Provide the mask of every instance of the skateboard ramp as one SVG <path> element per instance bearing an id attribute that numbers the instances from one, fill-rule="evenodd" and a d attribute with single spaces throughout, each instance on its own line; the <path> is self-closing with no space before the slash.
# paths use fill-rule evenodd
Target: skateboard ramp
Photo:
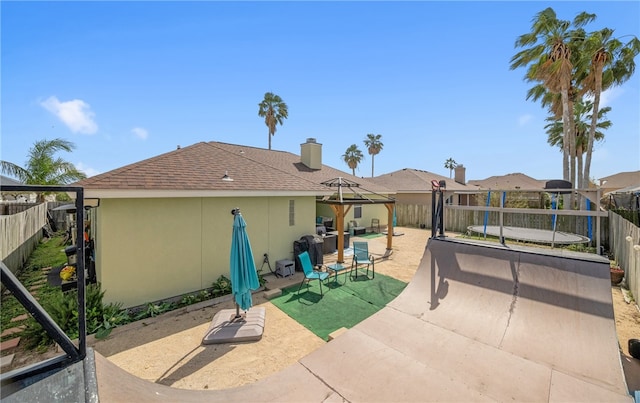
<path id="1" fill-rule="evenodd" d="M 547 254 L 498 245 L 490 246 L 438 238 L 430 240 L 416 274 L 403 293 L 383 309 L 282 372 L 252 385 L 223 391 L 189 391 L 172 389 L 127 376 L 115 387 L 109 386 L 113 401 L 128 387 L 132 388 L 127 395 L 138 401 L 198 401 L 204 399 L 211 401 L 405 401 L 633 401 L 625 385 L 616 336 L 607 260 L 596 256 L 585 258 Z M 97 362 L 98 393 L 103 397 L 110 379 L 115 379 L 120 369 L 107 362 Z"/>
<path id="2" fill-rule="evenodd" d="M 400 295 L 383 309 L 283 371 L 253 384 L 233 389 L 213 391 L 175 389 L 136 378 L 95 352 L 95 374 L 99 399 L 103 402 L 191 402 L 202 401 L 247 402 L 344 402 L 507 401 L 580 401 L 633 402 L 624 381 L 614 323 L 608 261 L 597 256 L 559 256 L 523 248 L 481 244 L 437 238 L 430 240 L 415 276 Z"/>
<path id="3" fill-rule="evenodd" d="M 608 260 L 595 256 L 588 260 L 533 253 L 526 249 L 517 250 L 499 245 L 493 247 L 446 239 L 430 239 L 417 273 L 403 293 L 382 310 L 319 350 L 300 360 L 347 400 L 354 401 L 632 401 L 624 381 L 613 316 Z M 333 367 L 319 365 L 325 359 L 333 360 Z"/>

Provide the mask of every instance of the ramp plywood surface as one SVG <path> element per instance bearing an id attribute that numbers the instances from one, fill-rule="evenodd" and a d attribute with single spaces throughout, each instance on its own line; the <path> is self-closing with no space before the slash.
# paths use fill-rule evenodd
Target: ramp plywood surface
<path id="1" fill-rule="evenodd" d="M 633 401 L 626 388 L 616 338 L 607 260 L 600 259 L 532 253 L 524 249 L 482 245 L 447 239 L 431 239 L 414 278 L 400 295 L 383 309 L 280 373 L 248 386 L 220 391 L 193 391 L 173 389 L 131 377 L 104 359 L 96 358 L 97 374 L 101 400 L 114 401 L 123 396 L 139 401 L 307 401 L 311 402 L 348 401 Z"/>

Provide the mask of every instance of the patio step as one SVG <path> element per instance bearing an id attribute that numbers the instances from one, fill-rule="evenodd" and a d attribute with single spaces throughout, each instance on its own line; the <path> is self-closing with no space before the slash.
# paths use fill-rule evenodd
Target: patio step
<path id="1" fill-rule="evenodd" d="M 265 299 L 270 300 L 274 298 L 278 297 L 282 295 L 282 290 L 279 288 L 275 288 L 277 289 L 268 290 L 264 291 L 264 295 Z"/>

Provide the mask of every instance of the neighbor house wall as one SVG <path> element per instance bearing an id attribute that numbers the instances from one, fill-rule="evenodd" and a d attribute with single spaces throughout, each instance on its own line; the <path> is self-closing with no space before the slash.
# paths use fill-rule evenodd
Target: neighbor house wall
<path id="1" fill-rule="evenodd" d="M 276 260 L 286 258 L 291 259 L 293 255 L 293 241 L 314 232 L 315 197 L 246 197 L 242 198 L 160 198 L 138 199 L 102 199 L 97 212 L 97 225 L 93 227 L 96 243 L 96 272 L 105 294 L 105 302 L 120 302 L 125 307 L 131 307 L 211 287 L 212 283 L 222 275 L 230 278 L 229 263 L 233 217 L 230 212 L 234 208 L 239 208 L 247 224 L 247 228 L 257 269 L 261 266 L 264 253 L 268 253 L 274 270 Z M 289 226 L 289 200 L 295 200 L 295 225 Z"/>
<path id="2" fill-rule="evenodd" d="M 388 209 L 382 204 L 369 204 L 363 201 L 362 208 L 362 218 L 354 218 L 354 206 L 352 205 L 348 212 L 345 214 L 344 225 L 344 229 L 347 230 L 349 222 L 352 220 L 358 221 L 359 225 L 369 228 L 371 224 L 371 219 L 375 218 L 379 219 L 381 228 L 384 229 L 388 223 Z M 334 228 L 336 228 L 335 215 L 330 205 L 321 203 L 317 203 L 316 212 L 316 216 L 331 217 L 334 221 Z M 349 206 L 345 205 L 345 212 L 348 207 Z"/>

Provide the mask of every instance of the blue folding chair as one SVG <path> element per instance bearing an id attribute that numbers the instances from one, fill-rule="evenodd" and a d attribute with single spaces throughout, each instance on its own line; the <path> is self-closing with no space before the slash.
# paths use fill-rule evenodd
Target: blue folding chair
<path id="1" fill-rule="evenodd" d="M 308 252 L 306 250 L 297 256 L 303 269 L 304 277 L 300 285 L 297 293 L 299 294 L 299 292 L 303 284 L 306 283 L 307 285 L 307 290 L 309 287 L 309 282 L 313 280 L 318 280 L 320 286 L 321 296 L 323 296 L 322 283 L 324 281 L 329 277 L 329 273 L 325 272 L 314 271 Z"/>
<path id="2" fill-rule="evenodd" d="M 375 279 L 375 265 L 373 256 L 369 254 L 368 249 L 368 242 L 353 241 L 353 257 L 352 264 L 350 272 L 351 281 L 358 277 L 358 270 L 366 266 L 366 277 L 369 278 L 369 269 L 371 266 L 372 275 L 371 279 Z"/>

